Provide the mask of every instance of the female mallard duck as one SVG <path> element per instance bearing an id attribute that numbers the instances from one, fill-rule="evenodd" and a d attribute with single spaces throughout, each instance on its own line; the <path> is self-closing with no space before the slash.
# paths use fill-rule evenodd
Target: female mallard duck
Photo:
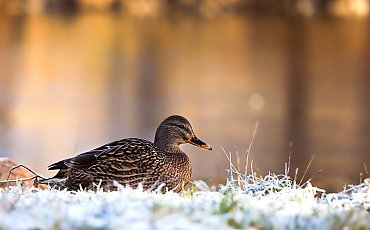
<path id="1" fill-rule="evenodd" d="M 188 157 L 178 146 L 182 144 L 189 143 L 212 151 L 211 147 L 196 137 L 191 125 L 188 120 L 181 116 L 174 115 L 165 119 L 158 127 L 155 136 L 154 143 L 142 139 L 134 138 L 124 139 L 110 143 L 68 159 L 64 159 L 49 166 L 48 170 L 54 170 L 58 169 L 59 171 L 54 177 L 38 181 L 42 184 L 49 184 L 61 188 L 66 188 L 70 190 L 77 190 L 81 187 L 91 189 L 94 184 L 100 184 L 103 189 L 108 190 L 116 188 L 112 183 L 116 181 L 121 184 L 136 187 L 141 183 L 144 189 L 153 189 L 164 183 L 166 188 L 177 192 L 182 190 L 185 184 L 187 184 L 191 176 L 192 171 L 191 164 Z"/>

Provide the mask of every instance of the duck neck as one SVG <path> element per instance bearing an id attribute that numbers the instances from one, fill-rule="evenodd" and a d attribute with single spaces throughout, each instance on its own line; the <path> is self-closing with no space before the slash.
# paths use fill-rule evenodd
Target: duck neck
<path id="1" fill-rule="evenodd" d="M 172 136 L 170 130 L 166 130 L 168 129 L 164 127 L 159 127 L 156 133 L 154 141 L 154 145 L 164 151 L 168 153 L 183 153 L 181 149 L 179 148 L 179 144 L 176 140 L 176 138 Z"/>
<path id="2" fill-rule="evenodd" d="M 178 145 L 173 145 L 166 143 L 160 143 L 162 142 L 156 143 L 155 141 L 154 145 L 164 151 L 168 153 L 183 153 L 181 149 L 180 149 Z"/>

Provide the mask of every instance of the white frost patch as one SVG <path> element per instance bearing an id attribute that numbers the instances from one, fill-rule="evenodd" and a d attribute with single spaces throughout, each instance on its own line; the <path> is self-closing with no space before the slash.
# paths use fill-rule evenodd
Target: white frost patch
<path id="1" fill-rule="evenodd" d="M 12 187 L 5 189 L 0 189 L 0 229 L 129 229 L 230 229 L 237 228 L 252 229 L 298 229 L 370 229 L 370 186 L 365 183 L 338 194 L 324 194 L 321 199 L 316 198 L 318 189 L 308 184 L 303 188 L 288 186 L 280 188 L 276 191 L 269 184 L 264 187 L 260 184 L 245 185 L 246 189 L 232 189 L 230 185 L 223 188 L 218 192 L 212 191 L 185 192 L 181 194 L 169 192 L 164 194 L 120 187 L 118 191 L 113 192 L 91 191 L 74 192 L 51 190 L 41 190 L 18 187 Z"/>

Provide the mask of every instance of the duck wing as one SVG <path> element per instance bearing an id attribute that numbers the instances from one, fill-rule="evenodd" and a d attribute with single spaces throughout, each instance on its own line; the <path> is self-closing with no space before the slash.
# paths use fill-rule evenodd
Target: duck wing
<path id="1" fill-rule="evenodd" d="M 52 164 L 48 166 L 48 170 L 66 169 L 69 168 L 78 169 L 82 169 L 87 168 L 94 164 L 98 159 L 105 158 L 108 156 L 111 156 L 115 154 L 124 147 L 128 145 L 127 144 L 126 142 L 131 139 L 123 139 L 123 140 L 112 142 L 92 150 L 87 152 L 82 153 L 74 157 L 65 159 L 58 162 Z"/>

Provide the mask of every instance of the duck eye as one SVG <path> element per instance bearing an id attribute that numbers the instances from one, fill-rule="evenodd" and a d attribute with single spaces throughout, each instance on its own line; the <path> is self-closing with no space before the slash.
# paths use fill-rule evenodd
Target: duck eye
<path id="1" fill-rule="evenodd" d="M 177 126 L 182 129 L 185 129 L 185 127 L 186 126 L 182 125 Z"/>

